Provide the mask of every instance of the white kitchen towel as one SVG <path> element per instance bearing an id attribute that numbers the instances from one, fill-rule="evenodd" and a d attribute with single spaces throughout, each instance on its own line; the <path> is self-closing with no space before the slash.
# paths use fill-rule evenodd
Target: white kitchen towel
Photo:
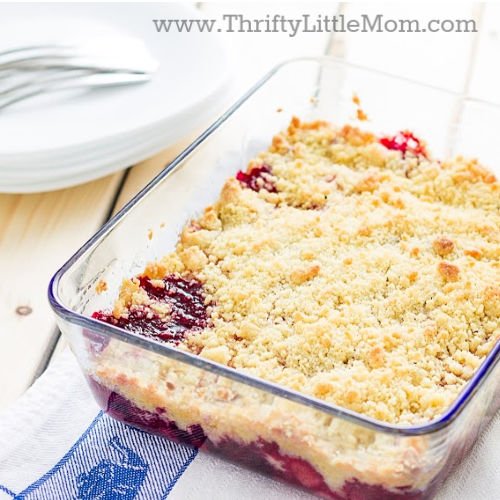
<path id="1" fill-rule="evenodd" d="M 313 498 L 308 494 L 191 449 L 137 430 L 112 420 L 99 410 L 71 353 L 66 351 L 51 365 L 47 371 L 19 401 L 0 416 L 0 499 L 35 499 L 60 500 L 71 499 L 94 500 L 171 499 L 176 500 L 235 499 L 242 500 L 267 499 L 271 500 L 286 499 L 295 500 Z M 458 468 L 439 494 L 439 500 L 500 499 L 500 415 L 498 413 L 468 459 Z"/>

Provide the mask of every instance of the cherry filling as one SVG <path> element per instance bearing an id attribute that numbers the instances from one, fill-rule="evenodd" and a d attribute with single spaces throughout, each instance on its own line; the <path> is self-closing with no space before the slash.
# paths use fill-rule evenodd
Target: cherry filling
<path id="1" fill-rule="evenodd" d="M 407 153 L 417 156 L 422 156 L 427 158 L 427 152 L 422 142 L 409 131 L 402 131 L 391 137 L 382 137 L 379 141 L 383 146 L 390 150 L 400 151 L 404 159 Z"/>
<path id="2" fill-rule="evenodd" d="M 158 302 L 168 304 L 170 312 L 163 318 L 146 305 L 132 305 L 125 314 L 116 319 L 113 314 L 101 311 L 97 311 L 92 314 L 93 318 L 142 335 L 164 341 L 180 341 L 190 331 L 203 329 L 207 326 L 208 320 L 207 310 L 204 301 L 202 286 L 200 282 L 194 279 L 186 279 L 172 274 L 161 280 L 151 280 L 144 276 L 139 277 L 140 286 L 145 290 L 150 298 Z"/>
<path id="3" fill-rule="evenodd" d="M 272 193 L 276 193 L 277 189 L 271 175 L 272 175 L 271 166 L 265 164 L 253 168 L 247 173 L 239 170 L 236 175 L 237 180 L 246 187 L 254 191 L 258 192 L 262 189 Z"/>
<path id="4" fill-rule="evenodd" d="M 184 330 L 202 329 L 207 326 L 207 313 L 206 306 L 204 302 L 202 284 L 198 281 L 194 279 L 186 279 L 174 275 L 170 275 L 162 280 L 164 286 L 155 286 L 148 277 L 139 277 L 141 286 L 148 294 L 153 299 L 169 304 L 171 308 L 170 322 L 173 329 L 178 330 Z"/>
<path id="5" fill-rule="evenodd" d="M 275 441 L 268 441 L 260 438 L 252 442 L 244 443 L 227 436 L 215 442 L 208 437 L 201 425 L 195 424 L 184 430 L 178 427 L 174 420 L 168 419 L 168 410 L 159 407 L 153 412 L 142 409 L 123 396 L 107 388 L 89 376 L 90 386 L 100 406 L 113 418 L 148 432 L 162 436 L 179 443 L 185 444 L 211 452 L 233 462 L 261 472 L 271 477 L 297 485 L 323 498 L 331 500 L 421 500 L 432 497 L 432 491 L 424 492 L 405 487 L 390 491 L 379 484 L 365 484 L 354 478 L 346 480 L 338 490 L 331 490 L 322 476 L 306 459 L 286 454 Z"/>

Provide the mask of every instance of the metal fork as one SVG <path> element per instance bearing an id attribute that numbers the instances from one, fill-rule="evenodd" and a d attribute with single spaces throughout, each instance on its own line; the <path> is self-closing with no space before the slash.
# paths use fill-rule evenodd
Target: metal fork
<path id="1" fill-rule="evenodd" d="M 6 50 L 0 52 L 0 110 L 13 104 L 45 93 L 80 88 L 125 85 L 145 82 L 151 79 L 158 66 L 157 62 L 150 57 L 142 43 L 130 38 L 116 38 L 112 41 L 128 44 L 132 57 L 124 61 L 122 51 L 114 52 L 105 46 L 103 51 L 98 43 L 93 50 L 86 51 L 82 47 L 59 44 L 51 44 L 29 45 Z M 99 53 L 95 53 L 97 46 Z"/>
<path id="2" fill-rule="evenodd" d="M 39 83 L 35 83 L 31 82 L 0 92 L 0 110 L 4 109 L 11 105 L 42 94 L 84 88 L 91 88 L 127 85 L 148 82 L 153 76 L 149 74 L 137 73 L 107 72 L 90 72 L 85 70 L 69 73 L 59 73 L 52 78 Z"/>
<path id="3" fill-rule="evenodd" d="M 39 70 L 55 68 L 99 69 L 145 73 L 154 73 L 158 68 L 158 62 L 152 58 L 142 41 L 125 35 L 124 37 L 103 37 L 95 39 L 90 43 L 80 45 L 56 43 L 21 46 L 0 51 L 0 72 L 12 69 L 27 70 Z M 125 52 L 127 59 L 122 58 Z"/>

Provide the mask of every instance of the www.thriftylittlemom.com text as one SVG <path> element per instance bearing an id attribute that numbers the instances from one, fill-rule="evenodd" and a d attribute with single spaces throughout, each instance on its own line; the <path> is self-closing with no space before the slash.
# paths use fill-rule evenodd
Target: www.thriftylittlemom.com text
<path id="1" fill-rule="evenodd" d="M 155 30 L 160 33 L 176 32 L 187 33 L 194 32 L 261 33 L 286 33 L 290 37 L 294 37 L 299 33 L 326 33 L 369 32 L 380 33 L 385 32 L 410 33 L 441 32 L 461 32 L 466 33 L 477 32 L 475 19 L 430 19 L 426 20 L 412 19 L 398 19 L 388 18 L 381 14 L 371 16 L 364 14 L 356 18 L 347 18 L 343 15 L 322 15 L 312 16 L 306 13 L 296 18 L 290 18 L 280 14 L 266 16 L 262 18 L 253 18 L 238 14 L 225 14 L 219 19 L 153 19 Z"/>

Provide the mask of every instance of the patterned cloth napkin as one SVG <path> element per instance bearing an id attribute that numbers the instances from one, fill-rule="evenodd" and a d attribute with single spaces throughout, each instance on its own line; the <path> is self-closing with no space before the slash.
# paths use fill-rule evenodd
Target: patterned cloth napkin
<path id="1" fill-rule="evenodd" d="M 311 499 L 310 495 L 194 450 L 145 433 L 116 422 L 103 414 L 95 404 L 71 352 L 64 352 L 26 394 L 6 412 L 0 415 L 0 499 L 37 499 L 60 500 L 71 499 L 94 500 L 171 499 L 178 500 L 223 499 L 253 500 L 260 498 L 268 500 L 288 499 L 292 500 Z M 500 497 L 500 413 L 495 418 L 466 462 L 462 464 L 439 494 L 439 500 L 491 499 Z"/>

